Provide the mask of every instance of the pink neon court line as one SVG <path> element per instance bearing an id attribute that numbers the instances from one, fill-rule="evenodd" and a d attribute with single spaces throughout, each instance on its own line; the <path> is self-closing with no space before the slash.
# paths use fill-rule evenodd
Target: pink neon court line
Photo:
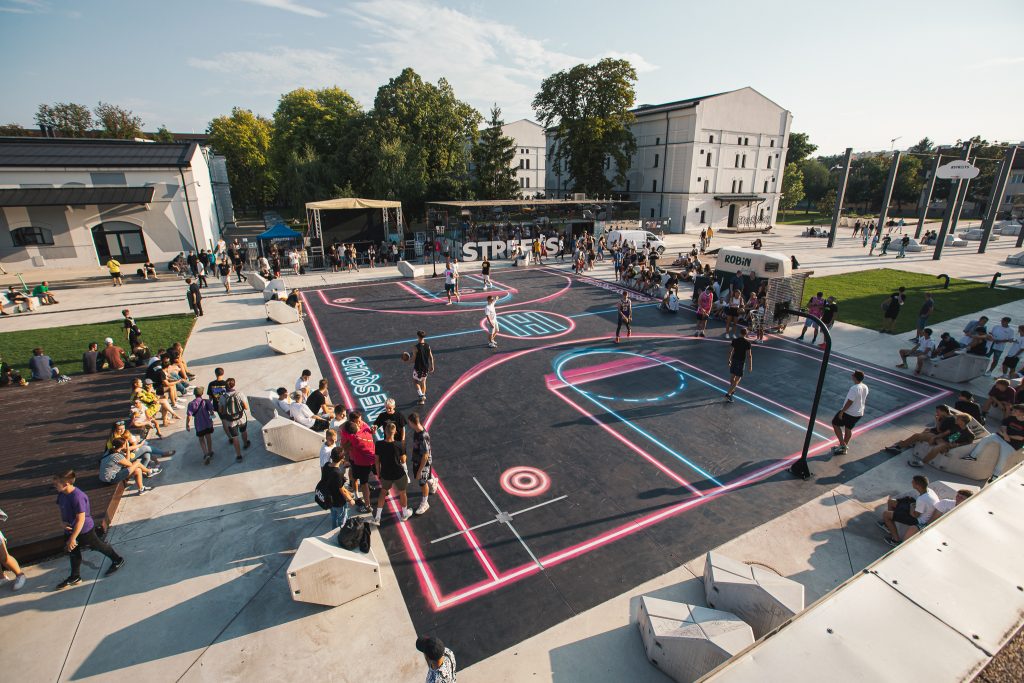
<path id="1" fill-rule="evenodd" d="M 519 292 L 514 288 L 499 288 L 494 290 L 478 291 L 462 294 L 460 299 L 467 300 L 481 299 L 491 296 L 501 297 L 507 294 L 514 294 Z M 446 297 L 438 295 L 432 294 L 428 296 L 414 288 L 408 286 L 402 282 L 397 282 L 398 286 L 423 301 L 429 303 L 438 303 L 446 300 Z"/>
<path id="2" fill-rule="evenodd" d="M 636 356 L 630 356 L 625 359 L 612 361 L 596 365 L 564 371 L 562 375 L 571 385 L 578 385 L 626 374 L 633 371 L 655 367 L 659 367 L 663 364 L 646 357 Z M 563 381 L 554 373 L 545 375 L 545 380 L 548 388 L 559 387 L 564 385 Z"/>

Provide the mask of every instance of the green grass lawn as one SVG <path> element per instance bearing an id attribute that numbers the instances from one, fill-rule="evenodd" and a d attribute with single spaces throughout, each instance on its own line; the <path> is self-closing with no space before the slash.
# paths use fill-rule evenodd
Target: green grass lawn
<path id="1" fill-rule="evenodd" d="M 112 337 L 117 345 L 127 350 L 127 342 L 120 319 L 110 322 L 11 332 L 0 334 L 0 356 L 28 378 L 28 362 L 34 347 L 41 346 L 65 375 L 82 374 L 82 356 L 90 342 L 96 341 L 102 351 L 104 338 Z M 186 344 L 196 319 L 191 314 L 175 314 L 136 319 L 143 334 L 143 339 L 153 352 L 176 341 Z"/>
<path id="2" fill-rule="evenodd" d="M 942 289 L 942 281 L 934 276 L 891 269 L 876 269 L 810 279 L 805 290 L 805 302 L 818 291 L 822 291 L 826 297 L 832 295 L 837 297 L 839 304 L 838 321 L 878 330 L 882 320 L 881 302 L 901 286 L 906 287 L 906 302 L 894 328 L 900 333 L 912 331 L 916 328 L 917 313 L 924 300 L 924 292 L 933 293 L 936 307 L 929 319 L 929 326 L 938 331 L 960 332 L 960 330 L 943 330 L 941 322 L 988 308 L 1024 298 L 1024 290 L 1015 288 L 993 290 L 983 283 L 952 278 L 948 289 Z"/>

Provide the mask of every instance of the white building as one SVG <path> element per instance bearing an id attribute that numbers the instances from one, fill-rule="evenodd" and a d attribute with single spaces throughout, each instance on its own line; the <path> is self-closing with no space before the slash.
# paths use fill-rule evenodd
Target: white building
<path id="1" fill-rule="evenodd" d="M 544 129 L 539 123 L 524 119 L 502 125 L 502 134 L 515 140 L 516 153 L 511 166 L 516 169 L 516 176 L 519 183 L 521 197 L 532 197 L 539 192 L 544 192 L 546 159 L 546 138 Z"/>
<path id="2" fill-rule="evenodd" d="M 1008 180 L 1006 191 L 1001 199 L 1000 205 L 998 210 L 1000 215 L 1011 215 L 1015 217 L 1024 216 L 1024 150 L 1018 150 Z M 1020 143 L 1023 148 L 1024 143 Z"/>
<path id="3" fill-rule="evenodd" d="M 91 269 L 100 266 L 111 256 L 126 264 L 153 261 L 160 269 L 180 252 L 213 247 L 219 238 L 221 224 L 208 162 L 200 145 L 194 142 L 157 143 L 116 140 L 13 137 L 0 139 L 0 264 L 12 272 L 43 268 Z"/>
<path id="4" fill-rule="evenodd" d="M 642 219 L 671 219 L 668 229 L 672 232 L 695 232 L 707 226 L 717 228 L 741 228 L 773 224 L 776 218 L 782 182 L 782 163 L 786 154 L 792 114 L 752 88 L 746 87 L 737 90 L 658 105 L 643 105 L 634 110 L 635 121 L 631 128 L 637 144 L 624 185 L 613 189 L 615 195 L 625 195 L 640 202 Z M 564 163 L 549 167 L 545 180 L 547 197 L 558 198 L 573 194 L 571 179 L 564 175 Z M 549 148 L 554 144 L 550 134 L 547 140 Z"/>

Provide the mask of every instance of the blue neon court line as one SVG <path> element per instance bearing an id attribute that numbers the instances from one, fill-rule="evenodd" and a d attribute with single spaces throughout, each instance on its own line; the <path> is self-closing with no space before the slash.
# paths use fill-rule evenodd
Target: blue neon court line
<path id="1" fill-rule="evenodd" d="M 570 355 L 562 360 L 555 368 L 556 374 L 564 384 L 622 422 L 628 427 L 640 434 L 695 471 L 719 486 L 724 486 L 716 478 L 681 454 L 671 448 L 618 413 L 562 378 L 561 367 L 569 360 L 578 356 Z M 614 351 L 594 350 L 586 354 L 578 355 L 589 355 L 593 353 L 615 353 Z M 669 365 L 662 361 L 657 361 L 661 364 Z"/>
<path id="2" fill-rule="evenodd" d="M 346 349 L 332 350 L 331 354 L 340 354 L 364 350 L 417 342 L 417 338 L 413 338 L 347 348 Z M 483 332 L 483 330 L 477 328 L 469 330 L 436 335 L 429 335 L 428 338 L 442 338 Z M 566 317 L 573 318 L 583 317 L 607 313 L 616 312 L 618 308 L 613 308 L 599 311 L 589 312 L 572 315 Z M 646 306 L 650 306 L 659 305 L 654 303 L 641 306 L 634 306 L 634 309 Z M 499 310 L 499 324 L 502 324 L 503 315 Z"/>

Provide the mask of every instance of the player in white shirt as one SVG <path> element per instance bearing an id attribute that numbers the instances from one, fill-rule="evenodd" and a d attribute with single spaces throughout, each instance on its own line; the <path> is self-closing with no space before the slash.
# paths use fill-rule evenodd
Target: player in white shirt
<path id="1" fill-rule="evenodd" d="M 832 448 L 832 455 L 842 455 L 848 453 L 848 446 L 852 436 L 852 431 L 856 424 L 864 414 L 869 390 L 864 382 L 865 374 L 858 370 L 851 374 L 854 383 L 849 390 L 843 408 L 833 416 L 832 424 L 838 441 L 838 445 Z"/>
<path id="2" fill-rule="evenodd" d="M 1002 377 L 1009 379 L 1014 379 L 1019 376 L 1017 372 L 1017 368 L 1021 351 L 1024 346 L 1024 325 L 1019 325 L 1017 329 L 1017 336 L 1011 343 L 1007 349 L 1002 362 Z"/>
<path id="3" fill-rule="evenodd" d="M 913 357 L 917 360 L 914 374 L 920 374 L 925 360 L 930 358 L 936 347 L 936 343 L 932 338 L 933 331 L 929 328 L 926 328 L 913 347 L 909 349 L 903 349 L 899 350 L 899 354 L 901 361 L 896 367 L 899 368 L 907 368 L 907 357 Z"/>
<path id="4" fill-rule="evenodd" d="M 943 515 L 947 513 L 973 495 L 973 492 L 969 489 L 962 489 L 957 491 L 954 499 L 942 499 L 935 503 L 933 511 L 931 515 L 925 523 L 920 523 L 916 526 L 911 526 L 906 532 L 903 537 L 904 542 L 922 530 L 925 525 L 933 523 Z"/>
<path id="5" fill-rule="evenodd" d="M 992 375 L 995 371 L 1001 355 L 1014 339 L 1015 335 L 1014 331 L 1009 324 L 1012 318 L 1008 317 L 1003 317 L 999 325 L 993 326 L 989 332 L 988 338 L 991 342 L 989 352 L 992 359 L 987 374 Z"/>
<path id="6" fill-rule="evenodd" d="M 496 338 L 499 331 L 499 326 L 496 309 L 496 297 L 492 295 L 487 297 L 487 302 L 484 307 L 486 319 L 490 328 L 488 335 L 488 346 L 491 348 L 497 348 L 497 343 Z"/>
<path id="7" fill-rule="evenodd" d="M 300 376 L 295 383 L 294 391 L 299 393 L 302 397 L 298 402 L 303 403 L 308 397 L 310 392 L 309 383 L 312 374 L 310 370 L 306 369 L 302 371 Z"/>

